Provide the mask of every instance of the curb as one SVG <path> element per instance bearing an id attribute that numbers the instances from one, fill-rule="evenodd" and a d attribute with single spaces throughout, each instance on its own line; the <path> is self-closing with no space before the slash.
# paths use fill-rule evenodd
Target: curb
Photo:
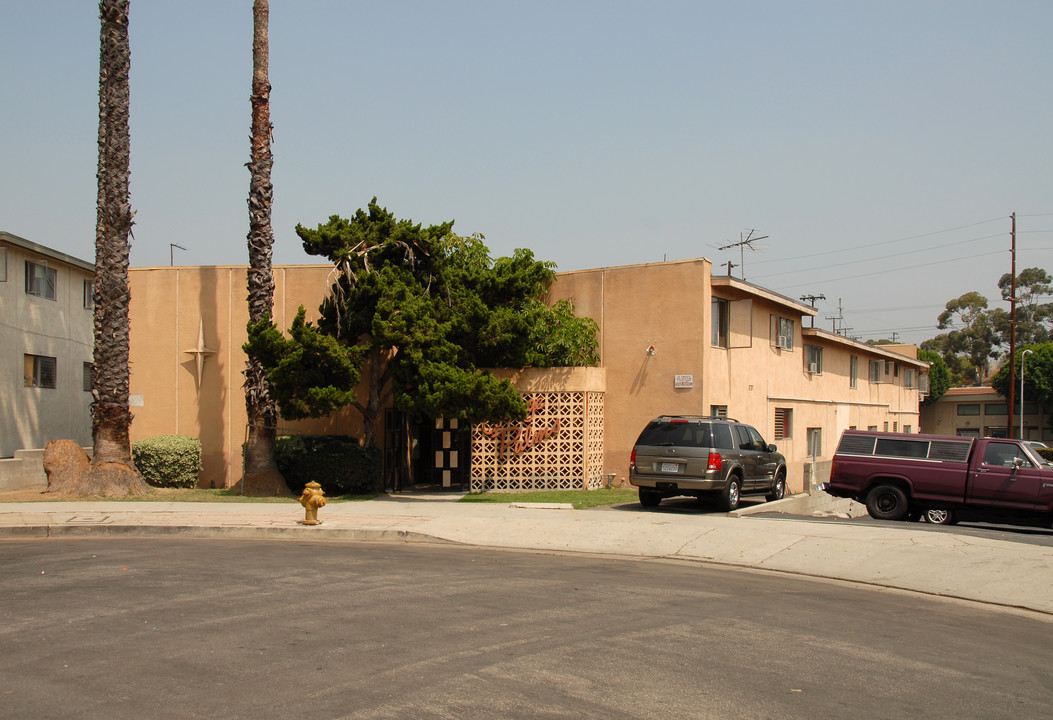
<path id="1" fill-rule="evenodd" d="M 143 538 L 164 536 L 169 537 L 176 536 L 207 539 L 227 538 L 232 539 L 255 539 L 264 538 L 284 540 L 306 540 L 317 541 L 438 544 L 463 545 L 462 543 L 412 531 L 341 528 L 328 528 L 300 526 L 292 527 L 233 527 L 142 525 L 39 525 L 0 527 L 0 538 L 22 539 L 104 537 Z"/>

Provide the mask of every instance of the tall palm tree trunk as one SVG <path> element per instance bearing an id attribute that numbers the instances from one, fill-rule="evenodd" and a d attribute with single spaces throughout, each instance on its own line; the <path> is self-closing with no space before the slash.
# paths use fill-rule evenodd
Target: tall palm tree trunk
<path id="1" fill-rule="evenodd" d="M 248 244 L 249 258 L 248 283 L 248 305 L 251 325 L 271 316 L 273 304 L 272 246 L 274 241 L 271 219 L 273 192 L 271 172 L 273 162 L 270 143 L 272 127 L 269 114 L 269 94 L 271 89 L 268 76 L 269 53 L 268 44 L 269 7 L 267 0 L 255 0 L 253 6 L 253 72 L 251 102 L 252 112 L 250 175 L 250 186 L 248 200 L 249 222 Z M 251 495 L 289 495 L 289 490 L 275 463 L 275 444 L 278 415 L 275 402 L 271 399 L 266 371 L 255 359 L 250 358 L 247 364 L 245 385 L 248 425 L 243 476 L 240 485 L 241 492 Z"/>
<path id="2" fill-rule="evenodd" d="M 129 0 L 100 0 L 100 66 L 96 251 L 94 291 L 94 359 L 92 375 L 93 460 L 77 481 L 56 491 L 68 494 L 86 494 L 106 496 L 138 495 L 147 492 L 147 486 L 132 464 L 129 432 L 132 416 L 129 409 L 129 307 L 128 265 L 133 212 L 130 205 L 129 178 L 130 171 L 129 90 L 130 48 L 128 30 Z"/>

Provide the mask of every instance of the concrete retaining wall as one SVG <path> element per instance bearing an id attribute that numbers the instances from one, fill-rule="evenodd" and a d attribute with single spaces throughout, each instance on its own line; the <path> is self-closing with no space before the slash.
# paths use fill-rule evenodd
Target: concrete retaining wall
<path id="1" fill-rule="evenodd" d="M 43 459 L 44 449 L 23 449 L 15 451 L 13 458 L 0 459 L 0 492 L 23 490 L 47 490 L 47 477 L 43 467 Z M 90 446 L 84 448 L 90 458 L 94 449 Z"/>

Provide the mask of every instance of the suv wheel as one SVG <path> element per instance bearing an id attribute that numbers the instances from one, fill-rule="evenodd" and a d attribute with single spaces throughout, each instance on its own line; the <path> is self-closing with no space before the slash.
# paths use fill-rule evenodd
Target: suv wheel
<path id="1" fill-rule="evenodd" d="M 770 502 L 780 500 L 784 498 L 786 493 L 786 481 L 784 472 L 780 472 L 776 477 L 773 485 L 770 491 L 766 496 L 766 500 Z"/>
<path id="2" fill-rule="evenodd" d="M 739 505 L 741 486 L 741 481 L 737 475 L 733 475 L 728 478 L 727 483 L 721 495 L 721 503 L 724 510 L 729 512 L 737 509 Z"/>
<path id="3" fill-rule="evenodd" d="M 650 489 L 640 488 L 638 492 L 640 504 L 646 508 L 656 507 L 660 504 L 662 497 L 658 492 Z"/>

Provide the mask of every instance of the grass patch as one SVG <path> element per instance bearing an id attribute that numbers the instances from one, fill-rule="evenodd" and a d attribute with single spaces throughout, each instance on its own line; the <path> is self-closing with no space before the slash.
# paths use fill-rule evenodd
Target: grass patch
<path id="1" fill-rule="evenodd" d="M 547 491 L 540 491 L 516 493 L 502 492 L 472 493 L 461 498 L 460 502 L 509 503 L 571 503 L 576 510 L 636 501 L 638 497 L 636 489 L 616 488 L 615 489 Z"/>

